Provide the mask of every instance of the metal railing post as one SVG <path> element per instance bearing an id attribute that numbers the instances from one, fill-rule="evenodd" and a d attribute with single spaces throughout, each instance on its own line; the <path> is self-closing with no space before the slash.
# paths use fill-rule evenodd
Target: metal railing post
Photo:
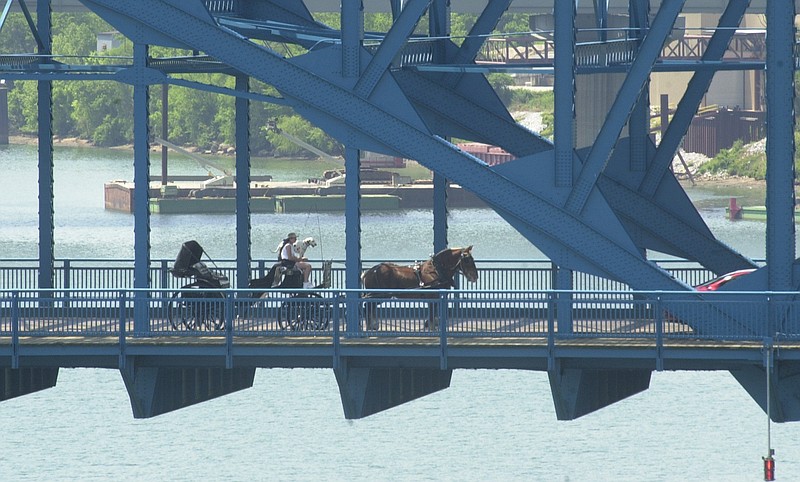
<path id="1" fill-rule="evenodd" d="M 12 292 L 12 348 L 11 369 L 19 369 L 19 319 L 20 315 L 19 302 L 19 292 Z"/>
<path id="2" fill-rule="evenodd" d="M 548 303 L 547 304 L 547 321 L 548 325 L 547 346 L 548 359 L 547 361 L 548 371 L 551 371 L 555 369 L 554 339 L 555 335 L 555 295 L 552 291 L 547 294 Z"/>
<path id="3" fill-rule="evenodd" d="M 71 264 L 70 260 L 63 260 L 63 273 L 62 286 L 64 289 L 64 295 L 63 308 L 67 308 L 70 306 L 70 302 L 71 274 Z"/>
<path id="4" fill-rule="evenodd" d="M 124 291 L 120 291 L 119 296 L 119 341 L 120 351 L 118 364 L 120 370 L 124 370 L 126 366 L 126 332 L 127 328 L 126 326 L 127 318 L 126 309 L 127 311 L 126 300 L 126 295 Z"/>
<path id="5" fill-rule="evenodd" d="M 654 315 L 654 319 L 656 331 L 656 371 L 663 371 L 663 347 L 664 317 L 663 306 L 661 296 L 657 296 L 656 301 L 656 311 Z"/>
<path id="6" fill-rule="evenodd" d="M 340 304 L 342 297 L 340 292 L 337 292 L 334 297 L 333 312 L 332 316 L 333 318 L 333 338 L 332 342 L 333 352 L 333 357 L 332 364 L 334 369 L 340 368 L 340 321 L 341 313 Z"/>
<path id="7" fill-rule="evenodd" d="M 230 290 L 226 293 L 225 300 L 225 319 L 226 341 L 226 369 L 233 369 L 233 355 L 232 351 L 233 339 L 234 304 L 234 292 Z"/>
<path id="8" fill-rule="evenodd" d="M 440 290 L 439 293 L 439 317 L 440 339 L 440 370 L 447 370 L 448 359 L 447 340 L 447 326 L 448 322 L 447 311 L 447 299 L 448 291 Z"/>

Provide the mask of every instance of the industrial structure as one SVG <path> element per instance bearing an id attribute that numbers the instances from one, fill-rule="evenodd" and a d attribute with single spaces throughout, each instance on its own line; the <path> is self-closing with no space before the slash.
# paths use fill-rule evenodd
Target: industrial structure
<path id="1" fill-rule="evenodd" d="M 35 79 L 39 86 L 39 260 L 37 289 L 55 288 L 53 200 L 52 81 L 114 80 L 132 85 L 135 123 L 134 166 L 135 257 L 133 269 L 133 340 L 114 347 L 137 416 L 149 416 L 185 405 L 170 385 L 195 386 L 219 376 L 217 396 L 252 384 L 253 368 L 186 367 L 180 353 L 198 356 L 203 350 L 191 344 L 154 363 L 145 350 L 137 358 L 133 341 L 152 332 L 154 320 L 146 308 L 152 288 L 148 194 L 150 165 L 148 105 L 150 86 L 169 83 L 236 96 L 236 283 L 245 287 L 251 276 L 248 103 L 260 101 L 287 105 L 346 145 L 346 172 L 359 173 L 359 150 L 416 160 L 434 172 L 434 252 L 447 247 L 447 184 L 453 181 L 482 199 L 553 261 L 559 338 L 574 334 L 572 289 L 578 272 L 621 283 L 654 299 L 657 292 L 685 292 L 685 302 L 669 306 L 670 316 L 681 319 L 696 335 L 726 338 L 722 325 L 740 337 L 763 340 L 763 356 L 727 368 L 775 421 L 800 420 L 798 360 L 772 358 L 775 335 L 797 336 L 798 311 L 794 304 L 800 276 L 795 260 L 794 187 L 794 78 L 796 67 L 795 2 L 780 0 L 617 0 L 586 2 L 546 0 L 412 0 L 362 1 L 288 0 L 84 0 L 80 2 L 133 42 L 133 59 L 120 65 L 84 66 L 52 56 L 51 6 L 74 7 L 75 2 L 6 0 L 0 27 L 11 7 L 24 11 L 37 41 L 37 52 L 0 54 L 0 77 L 12 80 Z M 669 165 L 716 72 L 766 70 L 767 176 L 766 266 L 761 266 L 717 240 L 670 171 Z M 335 371 L 348 417 L 361 417 L 447 387 L 452 369 L 445 352 L 435 367 L 414 360 L 415 349 L 364 348 L 371 358 L 348 357 L 335 342 Z M 654 366 L 616 360 L 591 368 L 550 354 L 549 362 L 536 366 L 510 362 L 507 366 L 548 370 L 559 418 L 575 418 L 647 388 Z M 549 65 L 483 65 L 474 60 L 506 11 L 552 14 L 554 55 Z M 517 124 L 486 80 L 485 72 L 526 71 L 553 75 L 555 132 L 553 142 Z M 769 307 L 765 316 L 757 317 L 699 291 L 647 258 L 648 249 L 696 262 L 716 275 L 751 267 L 759 270 L 730 284 L 730 289 L 749 292 L 752 303 Z M 361 268 L 359 177 L 346 178 L 345 333 L 355 337 L 361 326 L 358 300 Z M 649 81 L 654 72 L 687 72 L 691 79 L 658 146 L 649 137 Z M 665 60 L 660 57 L 681 13 L 715 13 L 719 20 L 700 60 Z M 12 361 L 2 374 L 5 388 L 24 378 L 26 388 L 4 392 L 6 397 L 50 386 L 56 380 L 41 348 L 29 352 L 36 366 L 26 366 L 23 345 L 11 343 Z M 766 58 L 734 59 L 724 56 L 731 39 L 747 13 L 766 16 Z M 499 146 L 516 159 L 493 166 L 457 148 L 453 138 Z M 236 77 L 235 90 L 186 81 L 176 73 L 220 71 Z M 364 12 L 378 3 L 394 16 L 387 32 L 364 32 Z M 466 9 L 478 14 L 466 39 L 450 37 L 450 9 Z M 305 54 L 287 58 L 263 45 L 264 39 L 304 46 Z M 191 54 L 177 58 L 154 58 L 148 53 L 151 44 L 184 49 Z M 340 27 L 315 21 L 314 11 L 339 11 Z M 274 87 L 281 95 L 272 97 L 250 91 L 251 78 Z M 611 28 L 608 22 L 610 14 L 625 16 L 627 25 Z M 300 366 L 318 366 L 312 357 L 280 362 Z M 589 27 L 577 25 L 576 19 L 587 14 L 595 22 Z M 80 363 L 78 354 L 62 366 Z"/>

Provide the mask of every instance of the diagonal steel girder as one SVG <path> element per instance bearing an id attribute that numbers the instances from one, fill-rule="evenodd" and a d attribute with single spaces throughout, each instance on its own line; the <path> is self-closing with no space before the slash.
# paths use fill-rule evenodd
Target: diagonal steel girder
<path id="1" fill-rule="evenodd" d="M 431 0 L 408 0 L 404 5 L 402 11 L 392 26 L 375 54 L 361 75 L 354 89 L 355 93 L 367 99 L 377 85 L 379 80 L 385 73 L 393 60 L 405 44 L 422 16 L 427 10 Z"/>
<path id="2" fill-rule="evenodd" d="M 508 213 L 530 228 L 531 232 L 560 241 L 565 249 L 593 263 L 599 271 L 606 272 L 635 288 L 659 290 L 686 290 L 690 288 L 640 255 L 621 246 L 601 232 L 548 200 L 535 194 L 489 168 L 485 163 L 461 151 L 448 142 L 422 131 L 346 89 L 288 62 L 269 51 L 230 31 L 214 26 L 182 9 L 158 0 L 86 0 L 86 6 L 108 9 L 176 40 L 184 42 L 221 60 L 248 75 L 272 85 L 288 97 L 294 98 L 312 108 L 337 119 L 344 125 L 374 139 L 436 171 L 472 191 L 490 204 Z"/>
<path id="3" fill-rule="evenodd" d="M 392 73 L 407 97 L 416 105 L 427 109 L 457 125 L 466 131 L 473 133 L 474 139 L 491 140 L 494 145 L 502 146 L 506 151 L 517 157 L 521 157 L 552 149 L 552 143 L 519 125 L 480 106 L 452 90 L 448 89 L 417 72 L 405 70 Z"/>
<path id="4" fill-rule="evenodd" d="M 576 214 L 581 212 L 596 184 L 597 179 L 605 167 L 614 146 L 635 105 L 656 61 L 660 55 L 662 46 L 674 26 L 676 18 L 681 11 L 685 0 L 663 0 L 656 16 L 625 79 L 587 158 L 584 163 L 565 205 L 567 210 Z"/>
<path id="5" fill-rule="evenodd" d="M 713 79 L 715 71 L 711 69 L 697 71 L 692 77 L 682 98 L 657 149 L 656 153 L 643 180 L 640 185 L 639 189 L 645 196 L 653 196 L 662 178 L 668 171 L 677 150 L 697 110 Z M 726 9 L 718 23 L 718 27 L 710 40 L 706 51 L 703 56 L 703 61 L 716 61 L 721 60 L 750 3 L 750 0 L 730 0 Z"/>
<path id="6" fill-rule="evenodd" d="M 493 31 L 502 15 L 508 8 L 512 0 L 495 0 L 488 3 L 470 30 L 468 35 L 451 59 L 449 63 L 458 64 L 462 64 L 473 63 L 485 41 L 487 35 Z M 462 73 L 444 73 L 441 77 L 445 85 L 451 87 L 457 86 L 464 74 Z"/>
<path id="7" fill-rule="evenodd" d="M 677 215 L 665 209 L 655 201 L 628 187 L 605 174 L 601 174 L 598 184 L 609 204 L 619 217 L 629 221 L 659 240 L 673 247 L 673 252 L 682 254 L 684 258 L 697 260 L 705 267 L 719 274 L 745 268 L 756 268 L 756 264 L 716 239 L 709 230 L 699 230 L 685 221 L 682 216 Z"/>

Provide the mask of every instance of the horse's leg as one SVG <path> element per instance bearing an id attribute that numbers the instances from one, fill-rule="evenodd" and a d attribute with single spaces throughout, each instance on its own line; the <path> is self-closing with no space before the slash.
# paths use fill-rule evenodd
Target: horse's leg
<path id="1" fill-rule="evenodd" d="M 367 330 L 378 330 L 377 307 L 377 303 L 368 299 L 365 302 L 365 322 Z"/>
<path id="2" fill-rule="evenodd" d="M 431 330 L 438 330 L 438 318 L 436 309 L 437 305 L 434 303 L 429 303 L 429 317 L 426 323 L 426 328 L 430 327 Z"/>

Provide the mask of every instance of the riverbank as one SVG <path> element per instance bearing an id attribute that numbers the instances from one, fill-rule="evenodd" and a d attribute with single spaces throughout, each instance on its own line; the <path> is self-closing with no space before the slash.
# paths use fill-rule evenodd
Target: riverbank
<path id="1" fill-rule="evenodd" d="M 691 185 L 691 181 L 686 173 L 687 166 L 692 175 L 692 179 L 697 186 L 718 187 L 766 188 L 766 181 L 751 178 L 729 175 L 725 173 L 696 173 L 699 167 L 710 159 L 702 154 L 681 152 L 685 165 L 677 155 L 673 164 L 673 171 L 678 179 L 682 184 Z M 89 141 L 77 138 L 54 138 L 54 146 L 89 148 L 97 147 Z M 38 139 L 33 136 L 23 136 L 15 135 L 9 137 L 10 144 L 25 145 L 37 145 Z M 536 127 L 541 127 L 541 117 L 536 115 L 529 115 L 524 117 L 522 123 L 527 127 L 535 130 Z M 213 155 L 232 155 L 236 151 L 224 145 L 225 149 L 217 152 L 202 152 L 199 148 L 185 147 L 191 152 Z M 121 150 L 133 150 L 133 145 L 128 144 L 110 147 L 108 149 Z M 161 152 L 161 147 L 157 143 L 151 146 L 152 152 Z"/>

